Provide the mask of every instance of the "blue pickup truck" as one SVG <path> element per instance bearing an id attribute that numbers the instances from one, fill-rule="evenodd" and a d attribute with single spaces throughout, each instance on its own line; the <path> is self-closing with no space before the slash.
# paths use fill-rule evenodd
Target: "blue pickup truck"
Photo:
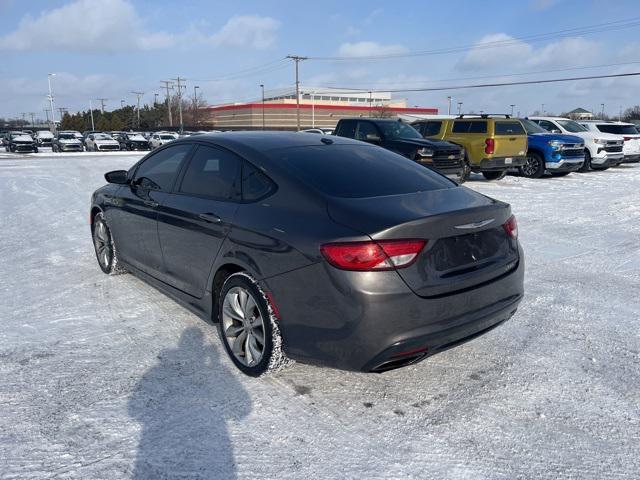
<path id="1" fill-rule="evenodd" d="M 522 175 L 529 178 L 541 178 L 546 171 L 555 176 L 562 176 L 579 169 L 583 164 L 585 157 L 584 139 L 571 135 L 550 133 L 535 123 L 527 119 L 520 119 L 528 135 L 528 147 L 526 164 L 519 168 Z"/>

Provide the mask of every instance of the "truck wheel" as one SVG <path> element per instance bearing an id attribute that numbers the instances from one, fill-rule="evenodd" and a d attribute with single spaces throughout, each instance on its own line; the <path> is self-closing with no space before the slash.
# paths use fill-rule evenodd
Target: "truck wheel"
<path id="1" fill-rule="evenodd" d="M 585 149 L 585 157 L 584 162 L 582 165 L 578 170 L 580 172 L 587 172 L 590 170 L 591 166 L 591 157 L 590 153 L 588 149 Z"/>
<path id="2" fill-rule="evenodd" d="M 499 180 L 505 177 L 508 170 L 504 169 L 506 170 L 498 171 L 486 171 L 482 172 L 483 176 L 488 180 L 492 181 L 493 180 Z"/>
<path id="3" fill-rule="evenodd" d="M 524 176 L 528 178 L 540 178 L 544 175 L 545 169 L 545 163 L 543 157 L 537 153 L 531 151 L 527 156 L 525 164 L 520 168 L 520 173 Z"/>
<path id="4" fill-rule="evenodd" d="M 463 161 L 462 169 L 461 170 L 457 177 L 457 181 L 460 185 L 461 184 L 465 183 L 469 178 L 470 177 L 471 169 L 468 163 L 469 162 Z"/>

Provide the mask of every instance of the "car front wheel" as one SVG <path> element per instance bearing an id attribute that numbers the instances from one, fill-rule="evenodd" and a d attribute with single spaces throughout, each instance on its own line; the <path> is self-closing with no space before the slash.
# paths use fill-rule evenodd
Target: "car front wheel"
<path id="1" fill-rule="evenodd" d="M 520 171 L 522 175 L 528 178 L 540 178 L 544 175 L 545 169 L 545 163 L 543 158 L 539 154 L 532 152 L 527 155 L 526 161 L 524 165 L 520 167 Z"/>
<path id="2" fill-rule="evenodd" d="M 225 280 L 220 293 L 218 304 L 219 333 L 223 344 L 229 356 L 238 369 L 249 376 L 258 377 L 278 370 L 290 362 L 282 350 L 282 340 L 277 319 L 267 297 L 258 284 L 250 275 L 244 272 L 240 272 L 231 275 Z"/>
<path id="3" fill-rule="evenodd" d="M 589 151 L 590 150 L 585 150 L 585 156 L 584 161 L 582 165 L 578 170 L 580 172 L 587 172 L 590 170 L 591 166 L 591 155 Z"/>
<path id="4" fill-rule="evenodd" d="M 101 212 L 95 215 L 92 224 L 92 233 L 95 252 L 101 270 L 106 274 L 113 275 L 124 273 L 127 271 L 119 264 L 117 252 L 114 241 L 103 214 Z"/>

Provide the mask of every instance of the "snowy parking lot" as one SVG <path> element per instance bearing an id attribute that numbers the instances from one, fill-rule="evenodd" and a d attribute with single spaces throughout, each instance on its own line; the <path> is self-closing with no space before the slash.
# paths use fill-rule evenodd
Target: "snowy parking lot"
<path id="1" fill-rule="evenodd" d="M 512 176 L 490 184 L 477 175 L 466 186 L 510 203 L 519 223 L 521 240 L 526 256 L 526 298 L 511 321 L 482 337 L 410 367 L 380 375 L 345 372 L 297 364 L 272 377 L 252 380 L 238 372 L 224 353 L 215 329 L 132 275 L 108 277 L 99 270 L 92 248 L 88 222 L 90 193 L 104 183 L 103 172 L 131 166 L 141 155 L 0 155 L 0 478 L 150 479 L 173 478 L 459 478 L 463 479 L 570 478 L 639 478 L 640 463 L 640 165 L 626 165 L 606 171 L 533 180 Z"/>

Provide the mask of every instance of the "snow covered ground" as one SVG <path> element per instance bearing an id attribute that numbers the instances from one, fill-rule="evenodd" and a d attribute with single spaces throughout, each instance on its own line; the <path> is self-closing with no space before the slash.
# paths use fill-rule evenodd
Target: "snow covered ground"
<path id="1" fill-rule="evenodd" d="M 640 165 L 552 179 L 533 180 L 511 177 L 491 184 L 476 176 L 467 186 L 511 203 L 519 221 L 521 240 L 527 256 L 526 299 L 513 319 L 487 335 L 410 367 L 381 375 L 352 373 L 297 365 L 271 378 L 254 380 L 241 375 L 227 359 L 214 329 L 132 275 L 103 276 L 94 259 L 87 220 L 90 193 L 103 183 L 103 172 L 130 166 L 140 155 L 0 156 L 0 166 L 0 478 L 149 479 L 174 478 L 457 478 L 461 479 L 574 478 L 639 478 L 640 460 Z"/>

